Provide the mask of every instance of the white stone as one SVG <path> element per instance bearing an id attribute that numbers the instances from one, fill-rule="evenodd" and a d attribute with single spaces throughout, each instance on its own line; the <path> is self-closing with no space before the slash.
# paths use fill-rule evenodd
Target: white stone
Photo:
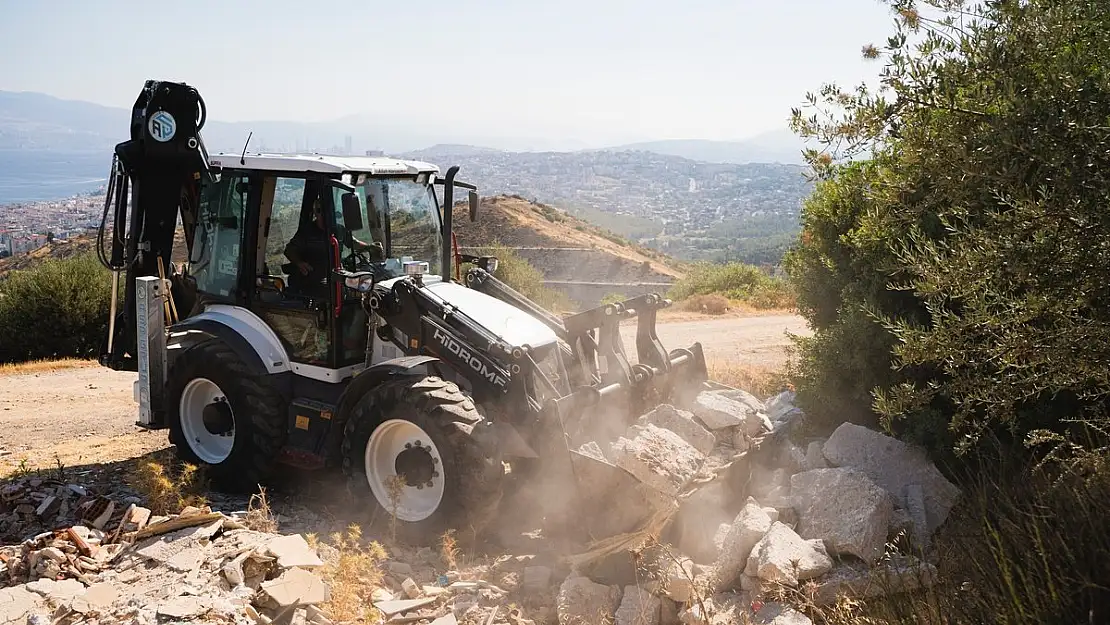
<path id="1" fill-rule="evenodd" d="M 718 430 L 740 426 L 744 423 L 747 415 L 756 411 L 747 404 L 732 399 L 722 394 L 715 392 L 701 392 L 695 399 L 693 410 L 694 414 L 711 430 Z"/>
<path id="2" fill-rule="evenodd" d="M 611 449 L 615 464 L 629 472 L 643 483 L 667 495 L 676 496 L 699 468 L 704 458 L 695 448 L 673 432 L 653 425 L 640 426 L 634 425 L 629 428 L 625 435 L 612 444 Z"/>
<path id="3" fill-rule="evenodd" d="M 607 586 L 595 583 L 587 577 L 571 575 L 561 584 L 557 598 L 556 611 L 560 625 L 593 625 L 612 621 L 621 602 L 622 593 L 618 586 Z"/>
<path id="4" fill-rule="evenodd" d="M 959 488 L 946 479 L 927 457 L 923 449 L 912 446 L 878 432 L 850 423 L 844 423 L 836 429 L 823 448 L 825 458 L 834 466 L 851 467 L 861 470 L 894 497 L 901 497 L 908 485 L 917 483 L 923 488 L 927 520 L 927 533 L 931 535 L 945 520 L 960 495 Z"/>
<path id="5" fill-rule="evenodd" d="M 724 591 L 734 586 L 737 578 L 743 571 L 754 547 L 770 529 L 773 523 L 769 516 L 753 499 L 749 498 L 742 510 L 735 518 L 725 539 L 714 567 L 713 586 L 716 591 Z"/>
<path id="6" fill-rule="evenodd" d="M 712 433 L 695 420 L 693 413 L 678 409 L 668 404 L 664 404 L 641 416 L 638 420 L 639 425 L 654 425 L 671 431 L 677 434 L 701 453 L 708 454 L 716 444 L 716 439 Z"/>
<path id="7" fill-rule="evenodd" d="M 661 616 L 661 603 L 659 598 L 635 585 L 625 586 L 621 602 L 615 614 L 614 620 L 616 625 L 659 625 Z"/>
<path id="8" fill-rule="evenodd" d="M 833 564 L 821 540 L 804 540 L 788 526 L 780 522 L 774 522 L 770 529 L 753 548 L 745 572 L 750 575 L 754 574 L 764 580 L 796 586 L 799 582 L 819 576 L 832 569 Z"/>
<path id="9" fill-rule="evenodd" d="M 798 517 L 797 534 L 806 539 L 823 539 L 827 548 L 835 554 L 851 554 L 870 564 L 875 562 L 883 553 L 893 513 L 893 504 L 891 496 L 865 474 L 852 468 L 814 469 L 791 477 L 791 498 Z"/>

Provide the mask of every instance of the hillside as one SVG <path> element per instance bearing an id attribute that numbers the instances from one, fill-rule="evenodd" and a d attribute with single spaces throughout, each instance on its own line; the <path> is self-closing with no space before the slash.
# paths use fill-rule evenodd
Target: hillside
<path id="1" fill-rule="evenodd" d="M 9 272 L 27 269 L 47 260 L 57 260 L 66 259 L 86 253 L 95 253 L 97 242 L 95 233 L 89 233 L 67 239 L 46 244 L 28 253 L 0 259 L 0 280 Z M 174 249 L 171 257 L 172 262 L 179 263 L 185 261 L 187 249 L 184 244 L 183 231 L 179 228 L 174 243 Z"/>
<path id="2" fill-rule="evenodd" d="M 28 253 L 0 259 L 0 279 L 10 272 L 29 268 L 49 259 L 63 259 L 72 257 L 95 250 L 96 239 L 94 235 L 83 235 L 68 240 L 49 243 Z"/>

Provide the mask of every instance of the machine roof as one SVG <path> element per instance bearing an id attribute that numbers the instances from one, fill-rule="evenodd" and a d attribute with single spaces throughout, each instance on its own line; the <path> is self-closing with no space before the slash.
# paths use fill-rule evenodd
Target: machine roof
<path id="1" fill-rule="evenodd" d="M 420 173 L 429 172 L 438 174 L 439 170 L 437 166 L 426 162 L 405 160 L 379 156 L 341 156 L 314 154 L 247 154 L 217 153 L 209 156 L 209 166 L 220 167 L 295 172 L 342 173 L 349 172 L 368 173 L 373 175 L 390 174 L 406 174 L 415 175 Z"/>

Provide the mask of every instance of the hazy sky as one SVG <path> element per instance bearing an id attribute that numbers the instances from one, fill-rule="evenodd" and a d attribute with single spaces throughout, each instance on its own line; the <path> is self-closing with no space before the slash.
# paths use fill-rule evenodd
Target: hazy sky
<path id="1" fill-rule="evenodd" d="M 0 90 L 31 91 L 129 108 L 146 78 L 180 80 L 199 87 L 213 119 L 232 121 L 267 119 L 329 120 L 355 114 L 436 128 L 450 126 L 486 136 L 561 136 L 592 144 L 663 138 L 739 139 L 786 125 L 790 107 L 802 105 L 805 92 L 831 80 L 852 85 L 875 76 L 879 67 L 860 58 L 862 44 L 884 42 L 891 29 L 891 18 L 879 0 L 637 0 L 548 0 L 296 2 L 289 0 L 192 0 L 180 3 L 125 2 L 118 0 L 0 0 Z"/>

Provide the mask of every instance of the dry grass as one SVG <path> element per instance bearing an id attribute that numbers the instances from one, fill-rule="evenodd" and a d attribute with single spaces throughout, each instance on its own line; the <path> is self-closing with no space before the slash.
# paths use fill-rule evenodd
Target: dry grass
<path id="1" fill-rule="evenodd" d="M 765 366 L 726 360 L 709 360 L 707 364 L 710 379 L 714 381 L 747 391 L 760 399 L 765 399 L 790 387 L 783 371 Z"/>
<path id="2" fill-rule="evenodd" d="M 279 525 L 271 510 L 265 489 L 260 487 L 259 493 L 252 494 L 248 504 L 248 510 L 244 521 L 248 528 L 255 531 L 270 533 L 276 533 L 279 529 Z"/>
<path id="3" fill-rule="evenodd" d="M 71 358 L 47 359 L 16 363 L 6 363 L 0 364 L 0 376 L 7 375 L 17 375 L 50 372 L 80 368 L 86 368 L 99 366 L 98 362 L 94 360 Z"/>
<path id="4" fill-rule="evenodd" d="M 204 506 L 207 500 L 201 494 L 203 487 L 200 471 L 195 465 L 184 463 L 176 467 L 170 462 L 165 462 L 156 458 L 140 459 L 129 477 L 130 485 L 137 490 L 146 502 L 146 506 L 155 514 L 174 514 L 188 506 Z"/>
<path id="5" fill-rule="evenodd" d="M 704 314 L 716 316 L 724 314 L 730 310 L 730 301 L 724 296 L 717 294 L 698 294 L 690 297 L 682 301 L 680 305 L 682 309 L 691 312 L 699 312 Z"/>
<path id="6" fill-rule="evenodd" d="M 449 530 L 441 536 L 440 545 L 440 554 L 445 567 L 449 570 L 458 570 L 458 557 L 460 553 L 454 533 L 454 530 Z"/>
<path id="7" fill-rule="evenodd" d="M 384 575 L 379 564 L 389 556 L 380 543 L 373 541 L 365 545 L 361 545 L 362 533 L 359 525 L 351 524 L 344 533 L 337 532 L 331 535 L 331 545 L 337 552 L 336 559 L 328 561 L 320 572 L 324 580 L 330 586 L 330 598 L 320 607 L 334 623 L 365 623 L 374 624 L 382 622 L 382 615 L 372 604 L 371 596 L 374 590 L 382 585 Z M 317 538 L 311 534 L 305 538 L 314 550 L 318 545 Z"/>

